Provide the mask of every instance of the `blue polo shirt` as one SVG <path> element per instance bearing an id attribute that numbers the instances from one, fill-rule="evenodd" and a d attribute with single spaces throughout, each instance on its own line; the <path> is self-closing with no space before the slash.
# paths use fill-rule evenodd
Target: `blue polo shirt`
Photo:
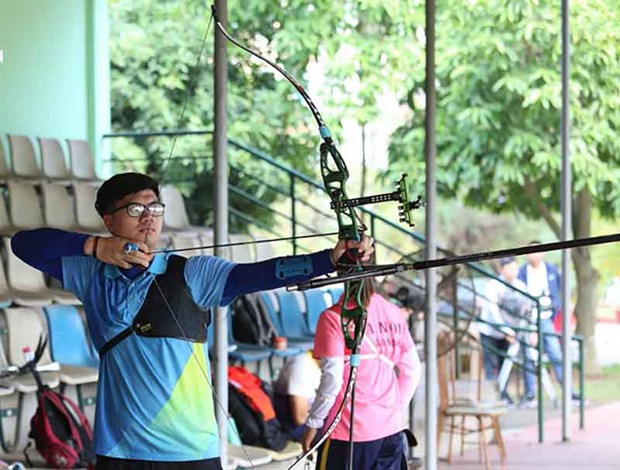
<path id="1" fill-rule="evenodd" d="M 175 461 L 199 460 L 219 457 L 219 440 L 211 387 L 206 380 L 211 376 L 207 344 L 191 343 L 180 339 L 143 337 L 134 334 L 121 341 L 101 358 L 95 422 L 95 453 L 109 457 L 144 460 Z M 134 317 L 140 308 L 155 276 L 165 272 L 169 254 L 160 254 L 155 256 L 149 268 L 133 279 L 126 278 L 117 267 L 104 264 L 92 257 L 74 256 L 62 258 L 63 287 L 73 293 L 83 302 L 93 343 L 98 350 L 109 340 L 130 326 Z M 189 257 L 185 267 L 185 281 L 194 301 L 201 307 L 215 307 L 220 305 L 227 278 L 235 264 L 220 258 L 205 256 Z"/>

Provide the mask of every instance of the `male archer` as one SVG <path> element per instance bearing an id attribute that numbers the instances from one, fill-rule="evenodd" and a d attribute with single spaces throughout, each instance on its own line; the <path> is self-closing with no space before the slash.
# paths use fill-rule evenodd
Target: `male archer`
<path id="1" fill-rule="evenodd" d="M 210 321 L 210 308 L 228 305 L 239 295 L 291 284 L 334 271 L 334 262 L 349 248 L 356 248 L 364 261 L 374 252 L 371 238 L 364 236 L 361 241 L 339 241 L 333 250 L 325 250 L 306 256 L 276 258 L 256 263 L 238 264 L 212 256 L 195 256 L 186 258 L 168 253 L 152 254 L 161 236 L 165 205 L 159 200 L 159 183 L 147 175 L 136 173 L 122 173 L 109 178 L 98 190 L 95 207 L 110 234 L 102 237 L 47 228 L 19 232 L 12 238 L 12 249 L 17 256 L 33 267 L 57 279 L 83 303 L 92 340 L 100 355 L 100 365 L 94 436 L 98 470 L 190 469 L 195 470 L 222 469 L 219 454 L 219 439 L 209 378 L 210 368 L 205 330 Z M 128 243 L 136 244 L 138 250 L 126 250 Z M 300 264 L 310 274 L 298 275 Z"/>

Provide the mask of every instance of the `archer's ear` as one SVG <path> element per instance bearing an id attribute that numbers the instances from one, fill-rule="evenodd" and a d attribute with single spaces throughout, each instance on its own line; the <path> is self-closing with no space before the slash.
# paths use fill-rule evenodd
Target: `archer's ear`
<path id="1" fill-rule="evenodd" d="M 104 214 L 103 216 L 102 214 L 102 219 L 106 227 L 109 231 L 112 231 L 113 225 L 113 216 L 110 214 Z"/>

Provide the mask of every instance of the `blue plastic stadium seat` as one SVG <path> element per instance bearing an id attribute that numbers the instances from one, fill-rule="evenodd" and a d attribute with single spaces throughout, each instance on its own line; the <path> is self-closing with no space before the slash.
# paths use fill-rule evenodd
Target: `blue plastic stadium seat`
<path id="1" fill-rule="evenodd" d="M 282 332 L 291 346 L 306 350 L 312 349 L 314 341 L 313 335 L 309 329 L 305 319 L 305 315 L 300 304 L 296 293 L 287 291 L 278 291 L 277 295 L 279 302 L 279 307 L 280 318 L 282 325 Z"/>
<path id="2" fill-rule="evenodd" d="M 232 334 L 232 326 L 231 311 L 229 311 L 227 316 L 228 326 L 228 352 L 229 358 L 233 361 L 237 361 L 242 363 L 251 362 L 258 362 L 270 358 L 270 349 L 260 346 L 236 342 Z M 207 339 L 209 352 L 213 354 L 215 344 L 214 321 L 212 320 L 207 330 Z"/>
<path id="3" fill-rule="evenodd" d="M 338 286 L 332 286 L 328 289 L 331 294 L 332 298 L 332 304 L 336 304 L 340 298 L 344 291 L 344 290 L 343 286 L 342 286 L 336 285 Z"/>
<path id="4" fill-rule="evenodd" d="M 248 362 L 259 362 L 263 360 L 271 358 L 271 349 L 263 346 L 237 342 L 234 338 L 232 332 L 232 318 L 233 310 L 229 309 L 227 317 L 228 327 L 229 359 L 240 362 L 244 364 Z"/>
<path id="5" fill-rule="evenodd" d="M 262 292 L 258 294 L 249 294 L 252 295 L 259 295 L 262 302 L 265 307 L 273 326 L 275 328 L 277 336 L 284 336 L 282 332 L 281 323 L 277 313 L 276 307 L 273 302 L 272 294 L 266 292 Z M 298 348 L 293 346 L 289 346 L 285 349 L 271 349 L 272 356 L 285 358 L 299 354 L 302 351 Z M 271 362 L 269 367 L 272 367 Z"/>
<path id="6" fill-rule="evenodd" d="M 331 299 L 330 295 L 327 291 L 320 289 L 314 289 L 310 290 L 304 291 L 304 295 L 306 300 L 308 326 L 309 330 L 312 334 L 316 334 L 316 328 L 320 314 L 329 306 L 326 297 Z"/>
<path id="7" fill-rule="evenodd" d="M 283 336 L 283 329 L 281 320 L 278 312 L 279 306 L 273 292 L 261 292 L 260 295 L 267 310 L 270 319 L 272 323 L 278 334 L 278 335 Z"/>
<path id="8" fill-rule="evenodd" d="M 67 305 L 51 305 L 45 307 L 44 310 L 48 321 L 51 352 L 53 360 L 63 364 L 74 366 L 99 368 L 99 359 L 96 353 L 90 344 L 81 315 L 75 306 Z"/>

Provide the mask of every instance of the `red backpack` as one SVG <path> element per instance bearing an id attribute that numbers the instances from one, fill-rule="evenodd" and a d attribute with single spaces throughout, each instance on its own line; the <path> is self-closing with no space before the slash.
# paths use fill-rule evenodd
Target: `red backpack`
<path id="1" fill-rule="evenodd" d="M 20 369 L 23 373 L 27 371 L 33 374 L 38 388 L 37 393 L 38 407 L 30 422 L 31 426 L 29 437 L 33 439 L 36 448 L 48 466 L 59 469 L 78 468 L 94 469 L 95 459 L 93 444 L 93 435 L 89 422 L 79 407 L 71 400 L 43 384 L 39 373 L 36 369 L 36 365 L 43 354 L 47 343 L 45 338 L 41 336 L 35 352 Z M 30 445 L 23 451 L 29 467 L 32 467 L 27 451 Z M 30 354 L 30 348 L 24 348 L 25 355 Z"/>
<path id="2" fill-rule="evenodd" d="M 93 447 L 92 431 L 88 421 L 78 406 L 70 399 L 44 386 L 38 393 L 38 407 L 31 421 L 31 429 L 29 435 L 34 441 L 38 451 L 49 466 L 62 469 L 75 468 L 94 468 L 95 458 Z"/>

